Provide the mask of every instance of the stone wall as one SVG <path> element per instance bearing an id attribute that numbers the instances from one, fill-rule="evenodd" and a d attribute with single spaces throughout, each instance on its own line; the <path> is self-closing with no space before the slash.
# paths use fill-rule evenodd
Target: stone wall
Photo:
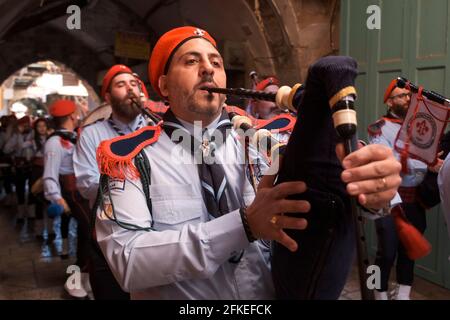
<path id="1" fill-rule="evenodd" d="M 339 53 L 339 20 L 340 0 L 247 0 L 248 5 L 252 8 L 256 17 L 260 17 L 258 22 L 272 53 L 270 57 L 271 63 L 265 62 L 266 67 L 273 64 L 275 68 L 275 73 L 286 83 L 304 82 L 309 65 L 322 56 Z"/>

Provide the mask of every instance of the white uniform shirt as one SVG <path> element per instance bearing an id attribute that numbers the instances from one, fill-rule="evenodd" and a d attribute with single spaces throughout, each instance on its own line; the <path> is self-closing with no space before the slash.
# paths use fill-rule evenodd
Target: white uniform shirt
<path id="1" fill-rule="evenodd" d="M 97 240 L 117 280 L 124 290 L 131 292 L 132 298 L 159 299 L 273 299 L 274 294 L 269 264 L 269 249 L 259 241 L 249 244 L 242 223 L 238 209 L 211 221 L 203 200 L 200 180 L 196 163 L 184 164 L 184 161 L 191 162 L 192 156 L 172 142 L 164 131 L 157 142 L 144 149 L 151 166 L 151 179 L 150 192 L 152 204 L 152 216 L 149 212 L 140 180 L 114 181 L 110 183 L 111 198 L 117 219 L 123 222 L 130 223 L 144 227 L 149 227 L 153 218 L 155 231 L 130 231 L 121 227 L 111 220 L 99 209 L 96 221 Z M 245 174 L 240 144 L 234 132 L 227 137 L 227 143 L 216 151 L 216 158 L 232 160 L 223 166 L 230 186 L 228 200 L 242 206 L 250 204 L 254 198 L 254 192 Z M 238 264 L 227 261 L 241 250 L 246 251 Z M 193 126 L 183 123 L 192 133 Z"/>
<path id="2" fill-rule="evenodd" d="M 63 145 L 61 142 L 62 137 L 54 135 L 46 141 L 44 149 L 44 172 L 43 177 L 44 191 L 44 195 L 47 200 L 51 202 L 55 202 L 62 198 L 61 191 L 61 187 L 59 181 L 59 175 L 66 175 L 74 173 L 72 156 L 75 148 L 72 143 L 68 142 Z"/>
<path id="3" fill-rule="evenodd" d="M 88 199 L 91 207 L 93 206 L 97 195 L 100 175 L 96 158 L 96 151 L 101 141 L 111 139 L 119 135 L 117 131 L 116 131 L 107 120 L 94 123 L 83 128 L 74 153 L 73 157 L 77 188 L 80 193 L 84 198 Z M 135 120 L 128 124 L 125 124 L 113 118 L 112 120 L 117 128 L 124 134 L 128 134 L 138 129 L 138 125 L 144 123 L 143 117 L 140 114 Z"/>
<path id="4" fill-rule="evenodd" d="M 370 143 L 375 144 L 382 144 L 392 149 L 395 157 L 399 160 L 401 155 L 395 150 L 394 145 L 397 135 L 401 127 L 401 124 L 385 120 L 387 121 L 381 128 L 381 134 L 377 136 L 369 136 Z M 412 159 L 407 159 L 408 171 L 407 175 L 402 173 L 402 178 L 401 187 L 416 187 L 423 181 L 425 176 L 427 172 L 427 167 L 426 163 L 418 160 Z"/>

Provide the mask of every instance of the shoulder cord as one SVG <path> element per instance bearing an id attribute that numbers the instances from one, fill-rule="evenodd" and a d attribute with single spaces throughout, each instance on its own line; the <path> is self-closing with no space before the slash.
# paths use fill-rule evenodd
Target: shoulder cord
<path id="1" fill-rule="evenodd" d="M 111 208 L 112 217 L 107 213 L 105 214 L 109 220 L 114 222 L 121 227 L 128 230 L 133 231 L 150 231 L 154 230 L 153 227 L 154 221 L 153 221 L 151 200 L 149 190 L 151 173 L 151 169 L 150 164 L 143 150 L 135 157 L 135 164 L 140 174 L 141 180 L 149 211 L 152 218 L 150 227 L 143 227 L 133 224 L 124 222 L 117 219 L 115 212 L 114 205 L 112 201 L 111 196 L 109 185 L 109 177 L 103 174 L 100 179 L 100 184 L 95 204 L 93 208 L 94 217 L 96 217 L 96 210 L 101 204 L 102 210 L 106 211 L 104 200 L 104 196 L 103 190 L 106 189 L 107 191 L 107 195 Z M 92 228 L 96 227 L 95 226 L 95 219 L 92 219 Z"/>
<path id="2" fill-rule="evenodd" d="M 244 149 L 245 155 L 246 172 L 247 174 L 246 175 L 256 195 L 257 189 L 257 178 L 255 174 L 255 169 L 250 159 L 249 141 L 248 137 L 245 137 L 245 142 L 244 140 L 245 145 Z"/>
<path id="3" fill-rule="evenodd" d="M 95 224 L 97 212 L 97 210 L 101 204 L 103 209 L 104 209 L 103 204 L 103 194 L 102 190 L 108 185 L 108 176 L 102 174 L 100 177 L 99 186 L 97 191 L 97 195 L 93 206 L 91 210 L 91 215 L 92 219 L 90 219 L 90 229 L 91 233 L 95 228 Z"/>
<path id="4" fill-rule="evenodd" d="M 135 163 L 140 175 L 144 193 L 146 198 L 147 206 L 149 210 L 151 217 L 151 228 L 153 228 L 154 222 L 152 212 L 152 204 L 150 195 L 150 191 L 149 191 L 151 183 L 151 169 L 149 161 L 143 149 L 136 157 Z"/>
<path id="5" fill-rule="evenodd" d="M 255 193 L 257 192 L 257 187 L 262 176 L 261 163 L 260 155 L 259 151 L 255 150 L 257 156 L 253 159 L 251 159 L 250 154 L 250 144 L 247 137 L 245 137 L 244 146 L 244 167 L 243 165 L 245 175 L 247 179 L 250 183 Z M 252 161 L 257 162 L 252 164 Z"/>
<path id="6" fill-rule="evenodd" d="M 245 141 L 245 161 L 244 168 L 245 174 L 253 189 L 256 195 L 257 190 L 257 186 L 261 178 L 261 170 L 260 166 L 261 164 L 259 154 L 257 151 L 256 158 L 256 164 L 252 164 L 250 159 L 250 155 L 249 142 L 246 136 Z M 270 256 L 272 256 L 271 244 L 270 240 L 259 239 L 259 242 L 263 244 L 270 252 Z M 237 263 L 241 259 L 243 252 L 242 252 L 240 257 L 237 258 Z M 256 168 L 258 172 L 254 169 Z"/>

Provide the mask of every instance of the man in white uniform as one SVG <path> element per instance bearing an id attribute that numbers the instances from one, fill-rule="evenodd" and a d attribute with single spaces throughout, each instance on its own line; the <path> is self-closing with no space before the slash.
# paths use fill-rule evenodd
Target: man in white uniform
<path id="1" fill-rule="evenodd" d="M 222 58 L 216 47 L 216 42 L 206 31 L 192 27 L 181 27 L 169 31 L 159 39 L 153 50 L 149 67 L 151 83 L 156 92 L 169 101 L 171 107 L 164 117 L 163 131 L 158 127 L 150 128 L 140 135 L 118 138 L 101 144 L 98 153 L 102 173 L 108 173 L 110 181 L 101 188 L 104 194 L 102 208 L 97 211 L 96 228 L 97 240 L 116 278 L 124 290 L 131 292 L 132 298 L 165 299 L 274 299 L 273 286 L 270 271 L 270 253 L 265 244 L 255 239 L 276 240 L 294 252 L 299 246 L 282 229 L 305 229 L 307 220 L 282 215 L 283 213 L 308 212 L 311 206 L 306 201 L 286 199 L 289 195 L 305 192 L 306 186 L 301 182 L 289 182 L 273 187 L 269 177 L 263 179 L 256 194 L 249 181 L 244 164 L 241 144 L 234 130 L 223 130 L 230 127 L 229 119 L 223 108 L 225 96 L 217 94 L 210 94 L 200 88 L 205 86 L 226 87 L 226 78 Z M 385 184 L 381 187 L 379 182 L 384 178 L 389 181 L 398 176 L 400 167 L 388 149 L 382 146 L 368 146 L 351 155 L 349 170 L 353 175 L 349 182 L 353 182 L 368 194 L 366 206 L 376 209 L 386 206 L 394 196 L 398 185 Z M 194 142 L 194 149 L 179 153 L 179 136 Z M 210 136 L 218 137 L 217 131 L 222 133 L 223 140 L 206 139 Z M 215 161 L 212 165 L 206 161 L 212 153 Z M 199 153 L 202 163 L 193 163 Z M 383 173 L 374 169 L 383 165 Z"/>

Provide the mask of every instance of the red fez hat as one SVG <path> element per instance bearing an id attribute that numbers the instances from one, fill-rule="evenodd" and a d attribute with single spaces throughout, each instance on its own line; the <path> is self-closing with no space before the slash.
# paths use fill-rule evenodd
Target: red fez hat
<path id="1" fill-rule="evenodd" d="M 31 122 L 31 118 L 27 115 L 23 117 L 19 119 L 18 119 L 17 123 L 20 125 L 26 124 L 30 124 Z"/>
<path id="2" fill-rule="evenodd" d="M 257 84 L 255 89 L 259 91 L 263 91 L 264 89 L 270 85 L 275 85 L 279 86 L 280 85 L 279 80 L 275 77 L 269 77 L 261 81 Z"/>
<path id="3" fill-rule="evenodd" d="M 132 70 L 126 66 L 121 64 L 119 64 L 111 67 L 105 75 L 103 79 L 101 91 L 101 97 L 104 99 L 107 91 L 113 78 L 119 74 L 123 73 L 127 73 L 132 74 Z"/>
<path id="4" fill-rule="evenodd" d="M 67 116 L 71 114 L 76 111 L 76 106 L 74 102 L 70 100 L 56 100 L 49 108 L 49 112 L 51 116 L 56 117 L 62 117 Z"/>
<path id="5" fill-rule="evenodd" d="M 390 83 L 385 92 L 384 97 L 384 103 L 386 103 L 390 96 L 390 95 L 392 92 L 397 86 L 397 79 L 393 79 Z"/>
<path id="6" fill-rule="evenodd" d="M 202 38 L 210 42 L 215 47 L 217 46 L 215 41 L 205 30 L 190 26 L 186 26 L 173 29 L 167 32 L 159 38 L 152 52 L 149 63 L 148 73 L 151 84 L 155 91 L 162 97 L 163 96 L 159 89 L 158 81 L 161 75 L 166 74 L 172 57 L 179 48 L 186 42 L 192 39 L 198 38 Z"/>

